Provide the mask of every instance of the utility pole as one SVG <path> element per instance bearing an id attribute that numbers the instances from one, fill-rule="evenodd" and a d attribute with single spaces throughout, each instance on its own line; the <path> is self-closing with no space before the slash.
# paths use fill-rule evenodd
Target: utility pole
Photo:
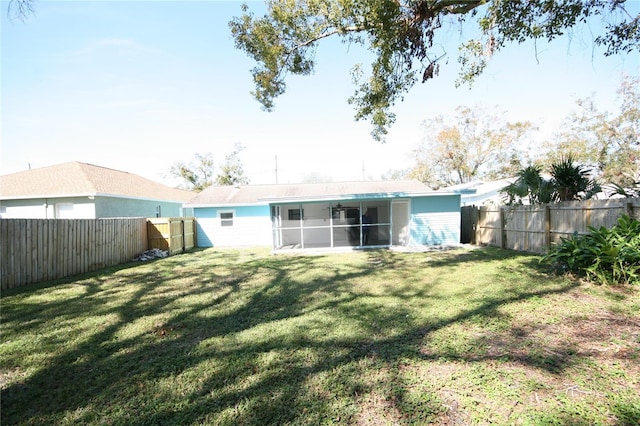
<path id="1" fill-rule="evenodd" d="M 365 178 L 365 164 L 363 159 L 362 164 L 362 179 L 363 181 L 367 180 Z"/>
<path id="2" fill-rule="evenodd" d="M 275 155 L 275 183 L 278 184 L 278 162 L 277 155 Z"/>

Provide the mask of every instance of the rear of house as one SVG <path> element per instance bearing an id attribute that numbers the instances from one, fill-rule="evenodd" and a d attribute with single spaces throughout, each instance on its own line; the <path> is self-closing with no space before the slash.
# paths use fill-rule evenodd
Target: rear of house
<path id="1" fill-rule="evenodd" d="M 191 200 L 185 207 L 192 208 L 198 224 L 198 246 L 207 247 L 269 246 L 275 251 L 295 249 L 350 247 L 354 248 L 406 246 L 455 245 L 460 241 L 460 194 L 434 192 L 418 181 L 386 181 L 381 182 L 355 182 L 284 185 L 260 185 L 236 187 L 210 187 Z"/>

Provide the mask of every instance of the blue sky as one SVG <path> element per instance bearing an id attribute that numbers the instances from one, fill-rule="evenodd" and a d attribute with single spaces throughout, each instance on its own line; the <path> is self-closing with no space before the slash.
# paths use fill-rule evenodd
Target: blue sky
<path id="1" fill-rule="evenodd" d="M 376 179 L 389 170 L 411 166 L 410 152 L 423 138 L 422 122 L 438 115 L 451 115 L 459 105 L 499 108 L 512 120 L 531 120 L 542 128 L 538 139 L 552 134 L 580 97 L 594 96 L 600 109 L 613 111 L 617 108 L 615 93 L 623 73 L 638 75 L 640 64 L 637 54 L 606 57 L 592 43 L 594 23 L 548 45 L 528 43 L 501 50 L 472 88 L 453 86 L 457 76 L 456 49 L 460 38 L 453 32 L 445 44 L 451 56 L 438 78 L 416 86 L 394 110 L 398 118 L 383 145 L 371 139 L 369 122 L 353 122 L 354 111 L 346 100 L 354 91 L 349 71 L 356 62 L 370 63 L 367 51 L 332 41 L 319 45 L 316 72 L 313 76 L 289 78 L 287 92 L 277 100 L 274 112 L 265 113 L 251 96 L 253 64 L 243 52 L 235 49 L 228 27 L 229 20 L 240 13 L 241 2 L 191 1 L 40 1 L 36 5 L 36 14 L 24 22 L 7 20 L 5 0 L 2 4 L 1 53 L 1 132 L 0 169 L 3 174 L 70 161 L 81 161 L 130 172 L 172 185 L 178 182 L 164 176 L 175 161 L 192 161 L 195 153 L 211 152 L 219 165 L 237 142 L 246 147 L 241 157 L 251 183 L 275 183 L 276 156 L 279 182 L 297 182 L 311 174 L 346 180 Z M 249 2 L 251 10 L 263 10 L 262 2 Z M 629 6 L 638 14 L 640 1 L 634 1 Z"/>

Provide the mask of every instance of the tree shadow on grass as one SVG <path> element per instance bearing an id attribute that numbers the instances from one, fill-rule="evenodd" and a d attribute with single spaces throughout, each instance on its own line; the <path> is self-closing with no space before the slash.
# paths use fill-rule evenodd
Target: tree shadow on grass
<path id="1" fill-rule="evenodd" d="M 84 321 L 96 315 L 111 319 L 71 347 L 59 349 L 38 371 L 2 390 L 2 424 L 25 424 L 71 422 L 91 424 L 239 424 L 354 423 L 357 419 L 357 401 L 361 395 L 380 391 L 408 421 L 431 421 L 438 415 L 436 395 L 419 411 L 406 390 L 406 383 L 397 384 L 397 365 L 406 362 L 426 362 L 446 358 L 477 362 L 496 356 L 490 353 L 475 358 L 454 352 L 425 352 L 424 344 L 434 332 L 476 317 L 495 317 L 498 307 L 572 290 L 575 283 L 521 290 L 484 300 L 475 307 L 417 322 L 411 320 L 411 304 L 416 296 L 392 295 L 399 303 L 389 306 L 355 289 L 355 282 L 378 279 L 378 274 L 388 268 L 402 269 L 413 264 L 410 257 L 368 252 L 367 256 L 383 257 L 384 268 L 373 262 L 354 263 L 347 269 L 332 266 L 326 256 L 252 257 L 240 262 L 237 255 L 226 253 L 199 253 L 161 260 L 144 268 L 124 268 L 89 285 L 89 290 L 66 300 L 51 302 L 37 310 L 3 312 L 12 323 L 24 317 L 39 324 L 62 318 L 66 321 Z M 558 374 L 571 362 L 569 358 L 556 359 L 551 367 L 543 360 L 522 357 L 513 361 Z M 448 265 L 491 260 L 491 255 L 469 253 L 442 260 Z M 21 328 L 14 324 L 12 334 L 37 330 L 36 326 Z M 133 323 L 151 322 L 127 335 Z M 384 372 L 377 382 L 365 377 L 378 371 Z M 176 272 L 183 268 L 191 273 L 187 278 Z M 193 274 L 193 263 L 202 268 Z M 117 297 L 119 287 L 127 291 Z"/>

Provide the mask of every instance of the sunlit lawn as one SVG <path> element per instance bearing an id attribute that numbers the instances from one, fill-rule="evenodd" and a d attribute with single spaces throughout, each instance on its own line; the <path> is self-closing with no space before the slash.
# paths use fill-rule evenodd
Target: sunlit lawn
<path id="1" fill-rule="evenodd" d="M 3 293 L 1 303 L 2 335 L 0 345 L 1 424 L 14 424 L 135 424 L 288 425 L 339 424 L 375 425 L 386 424 L 638 424 L 640 420 L 640 292 L 581 284 L 547 274 L 536 256 L 485 248 L 473 250 L 421 253 L 370 251 L 308 256 L 276 255 L 261 249 L 199 251 L 143 264 L 133 264 L 73 279 Z"/>

